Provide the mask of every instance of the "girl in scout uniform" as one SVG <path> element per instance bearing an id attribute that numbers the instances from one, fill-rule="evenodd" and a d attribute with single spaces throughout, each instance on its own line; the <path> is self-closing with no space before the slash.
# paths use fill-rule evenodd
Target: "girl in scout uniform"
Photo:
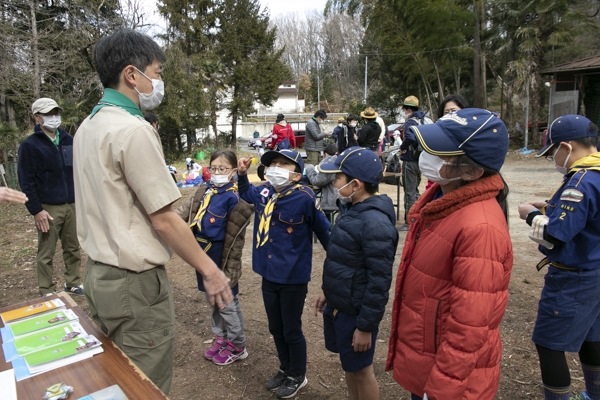
<path id="1" fill-rule="evenodd" d="M 241 256 L 245 241 L 245 231 L 253 211 L 252 206 L 240 199 L 237 190 L 237 184 L 232 181 L 236 171 L 237 157 L 232 150 L 219 150 L 212 154 L 210 161 L 211 178 L 209 182 L 201 185 L 190 199 L 177 210 L 178 215 L 188 222 L 199 244 L 207 254 L 223 271 L 230 280 L 230 284 L 234 298 L 232 302 L 221 309 L 215 303 L 211 312 L 212 331 L 217 337 L 212 346 L 205 352 L 204 356 L 218 365 L 226 365 L 247 357 L 248 353 L 245 347 L 245 339 L 243 320 L 238 297 L 239 286 L 238 281 L 241 275 Z M 196 272 L 199 291 L 204 291 L 202 276 Z"/>
<path id="2" fill-rule="evenodd" d="M 564 175 L 563 182 L 547 202 L 530 202 L 519 205 L 519 215 L 531 226 L 530 238 L 540 244 L 539 249 L 546 257 L 537 265 L 539 270 L 548 265 L 548 270 L 538 307 L 538 313 L 532 339 L 536 346 L 540 361 L 545 400 L 600 399 L 600 245 L 600 203 L 600 155 L 597 151 L 598 139 L 598 128 L 588 119 L 579 115 L 566 115 L 555 119 L 548 131 L 548 144 L 538 153 L 538 157 L 545 156 L 554 163 L 558 172 Z M 571 396 L 571 378 L 564 351 L 579 353 L 587 392 Z"/>

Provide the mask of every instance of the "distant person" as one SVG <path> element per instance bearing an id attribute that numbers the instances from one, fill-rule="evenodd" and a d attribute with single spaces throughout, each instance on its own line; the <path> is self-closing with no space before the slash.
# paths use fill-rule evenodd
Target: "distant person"
<path id="1" fill-rule="evenodd" d="M 169 172 L 175 183 L 177 183 L 177 168 L 170 164 L 171 163 L 167 160 L 165 160 L 166 165 Z"/>
<path id="2" fill-rule="evenodd" d="M 237 157 L 232 150 L 219 150 L 212 153 L 210 160 L 211 179 L 200 186 L 189 200 L 177 209 L 177 213 L 190 227 L 198 243 L 203 250 L 220 268 L 230 280 L 229 284 L 233 293 L 233 301 L 221 309 L 217 305 L 213 305 L 210 311 L 212 332 L 216 337 L 211 347 L 205 351 L 204 357 L 217 365 L 227 365 L 247 357 L 246 342 L 243 318 L 238 297 L 239 287 L 238 283 L 242 273 L 242 252 L 245 241 L 245 232 L 254 211 L 252 206 L 240 199 L 234 179 L 237 167 Z M 198 289 L 205 293 L 202 275 L 196 272 Z"/>
<path id="3" fill-rule="evenodd" d="M 28 198 L 27 209 L 34 217 L 38 235 L 37 269 L 39 292 L 44 296 L 53 294 L 55 290 L 53 279 L 53 263 L 57 242 L 60 238 L 65 266 L 65 279 L 64 290 L 72 294 L 83 295 L 80 272 L 81 260 L 79 243 L 77 237 L 76 215 L 73 170 L 73 137 L 60 128 L 62 110 L 54 100 L 49 98 L 40 98 L 32 104 L 33 117 L 35 122 L 34 133 L 23 141 L 19 147 L 18 170 L 19 185 Z"/>
<path id="4" fill-rule="evenodd" d="M 421 181 L 421 172 L 419 168 L 419 157 L 420 151 L 418 141 L 410 127 L 432 123 L 430 119 L 426 118 L 425 113 L 419 109 L 419 101 L 417 97 L 413 96 L 407 96 L 402 105 L 402 110 L 406 116 L 406 120 L 404 126 L 404 138 L 401 145 L 401 160 L 403 161 L 402 172 L 402 177 L 404 185 L 404 209 L 405 213 L 404 218 L 404 224 L 398 229 L 401 231 L 408 231 L 408 216 L 410 209 L 420 196 L 418 189 Z"/>
<path id="5" fill-rule="evenodd" d="M 266 382 L 266 389 L 273 391 L 278 398 L 292 398 L 308 381 L 306 377 L 307 359 L 306 341 L 302 329 L 302 316 L 312 269 L 313 231 L 325 249 L 328 245 L 330 224 L 324 214 L 316 206 L 315 196 L 311 189 L 298 183 L 302 177 L 304 163 L 299 153 L 293 150 L 267 151 L 261 158 L 261 163 L 267 167 L 266 176 L 269 182 L 254 186 L 248 180 L 247 171 L 251 163 L 251 158 L 238 160 L 239 189 L 240 197 L 255 206 L 252 263 L 253 270 L 262 277 L 261 289 L 270 332 L 276 347 L 279 361 L 279 371 Z"/>
<path id="6" fill-rule="evenodd" d="M 305 166 L 306 171 L 306 175 L 311 185 L 321 188 L 321 199 L 319 204 L 321 209 L 329 219 L 331 222 L 334 212 L 338 210 L 338 207 L 336 203 L 338 198 L 338 193 L 333 184 L 335 176 L 334 174 L 320 173 L 314 165 L 309 164 Z M 331 163 L 335 162 L 337 155 L 337 148 L 333 143 L 324 148 L 325 156 L 319 165 Z"/>
<path id="7" fill-rule="evenodd" d="M 548 268 L 538 307 L 538 311 L 532 338 L 538 353 L 545 400 L 600 399 L 600 246 L 600 215 L 598 208 L 600 189 L 600 155 L 597 151 L 598 139 L 598 127 L 587 118 L 580 115 L 564 115 L 553 121 L 548 130 L 548 143 L 536 155 L 551 160 L 560 176 L 560 184 L 548 200 L 533 201 L 519 205 L 519 216 L 531 226 L 529 237 L 539 244 L 539 251 L 545 256 L 537 265 L 537 269 Z M 586 392 L 571 396 L 571 371 L 564 352 L 578 353 L 585 384 Z"/>
<path id="8" fill-rule="evenodd" d="M 89 256 L 84 279 L 85 296 L 92 316 L 102 330 L 163 393 L 168 394 L 172 383 L 175 334 L 174 298 L 165 266 L 173 251 L 201 274 L 210 305 L 221 307 L 231 303 L 233 297 L 226 276 L 200 247 L 189 227 L 175 212 L 172 205 L 182 196 L 164 166 L 164 156 L 158 133 L 143 119 L 143 112 L 153 109 L 161 103 L 164 93 L 164 85 L 161 75 L 166 56 L 157 43 L 144 34 L 128 29 L 122 29 L 102 38 L 95 44 L 93 57 L 97 72 L 104 89 L 103 98 L 78 128 L 74 154 L 75 189 L 78 200 L 77 217 L 78 235 L 83 248 Z"/>
<path id="9" fill-rule="evenodd" d="M 400 147 L 402 143 L 401 134 L 402 133 L 398 130 L 395 130 L 392 135 L 394 139 L 393 146 L 396 147 Z"/>
<path id="10" fill-rule="evenodd" d="M 357 140 L 358 136 L 358 117 L 353 114 L 349 114 L 346 119 L 346 123 L 343 127 L 341 134 L 342 135 L 338 135 L 337 143 L 338 153 L 342 152 L 346 149 L 350 147 L 358 146 Z"/>
<path id="11" fill-rule="evenodd" d="M 337 125 L 334 129 L 332 133 L 332 137 L 336 142 L 337 140 L 339 135 L 343 130 L 344 125 L 346 122 L 346 118 L 345 118 L 342 116 L 340 116 L 337 121 Z"/>
<path id="12" fill-rule="evenodd" d="M 310 120 L 306 124 L 305 137 L 305 141 L 304 145 L 307 156 L 307 164 L 317 165 L 321 161 L 324 147 L 324 138 L 330 134 L 330 132 L 323 132 L 321 126 L 327 117 L 325 110 L 318 110 Z"/>
<path id="13" fill-rule="evenodd" d="M 144 119 L 149 123 L 151 124 L 154 129 L 158 131 L 159 129 L 159 120 L 157 116 L 155 114 L 151 113 L 145 113 L 144 115 Z"/>
<path id="14" fill-rule="evenodd" d="M 508 229 L 507 186 L 500 173 L 509 145 L 508 131 L 503 122 L 490 111 L 471 108 L 442 117 L 437 123 L 409 127 L 423 148 L 419 163 L 424 176 L 435 182 L 434 186 L 423 194 L 409 211 L 410 229 L 406 237 L 396 278 L 386 371 L 393 371 L 393 379 L 411 394 L 411 400 L 493 400 L 498 390 L 502 352 L 500 325 L 508 300 L 508 291 L 513 263 L 513 251 Z"/>
<path id="15" fill-rule="evenodd" d="M 380 322 L 384 316 L 392 278 L 394 259 L 398 242 L 398 233 L 394 226 L 396 221 L 393 203 L 389 197 L 378 193 L 378 186 L 382 177 L 382 166 L 377 155 L 369 150 L 358 147 L 353 147 L 340 154 L 333 163 L 322 163 L 318 168 L 320 174 L 332 175 L 335 179 L 333 184 L 339 194 L 340 213 L 327 248 L 327 256 L 323 266 L 322 292 L 313 302 L 314 314 L 322 313 L 326 349 L 339 355 L 347 386 L 349 399 L 378 399 L 379 390 L 373 367 L 373 362 Z"/>
<path id="16" fill-rule="evenodd" d="M 0 187 L 0 204 L 16 203 L 17 204 L 25 204 L 28 200 L 27 196 L 22 192 L 5 187 Z"/>
<path id="17" fill-rule="evenodd" d="M 287 123 L 284 114 L 278 114 L 272 132 L 274 144 L 273 148 L 279 150 L 292 148 L 296 147 L 295 139 L 291 125 Z"/>
<path id="18" fill-rule="evenodd" d="M 437 115 L 438 119 L 449 113 L 462 109 L 469 108 L 468 102 L 461 96 L 457 94 L 453 94 L 445 97 L 443 101 L 440 104 L 438 108 L 438 113 Z"/>
<path id="19" fill-rule="evenodd" d="M 359 130 L 358 135 L 358 145 L 369 149 L 376 153 L 378 152 L 379 143 L 379 139 L 381 131 L 381 126 L 375 121 L 379 114 L 371 107 L 367 107 L 360 115 L 365 121 L 365 125 Z"/>

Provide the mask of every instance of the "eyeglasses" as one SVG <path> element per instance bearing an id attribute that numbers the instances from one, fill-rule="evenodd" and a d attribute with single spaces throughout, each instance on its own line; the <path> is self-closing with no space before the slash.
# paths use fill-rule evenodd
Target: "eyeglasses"
<path id="1" fill-rule="evenodd" d="M 222 167 L 209 167 L 208 169 L 210 173 L 215 173 L 224 174 L 233 168 L 224 167 L 220 166 Z"/>

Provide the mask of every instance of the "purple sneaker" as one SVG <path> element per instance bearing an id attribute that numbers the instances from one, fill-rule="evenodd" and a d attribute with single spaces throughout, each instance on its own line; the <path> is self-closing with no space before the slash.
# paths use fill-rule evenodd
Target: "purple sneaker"
<path id="1" fill-rule="evenodd" d="M 231 342 L 227 342 L 227 345 L 218 354 L 213 357 L 212 361 L 217 365 L 227 365 L 232 363 L 238 360 L 244 359 L 248 357 L 248 353 L 245 348 L 246 347 L 237 348 Z"/>
<path id="2" fill-rule="evenodd" d="M 204 357 L 209 360 L 212 360 L 215 356 L 219 354 L 219 352 L 225 348 L 227 344 L 221 337 L 217 337 L 216 341 L 213 344 L 204 354 Z"/>

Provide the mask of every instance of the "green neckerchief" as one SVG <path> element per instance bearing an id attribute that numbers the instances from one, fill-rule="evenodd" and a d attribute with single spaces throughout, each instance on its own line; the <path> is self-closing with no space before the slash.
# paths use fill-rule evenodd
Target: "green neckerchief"
<path id="1" fill-rule="evenodd" d="M 134 116 L 139 116 L 143 118 L 143 114 L 140 109 L 133 101 L 123 94 L 113 89 L 107 88 L 104 90 L 104 94 L 102 98 L 92 111 L 89 118 L 91 119 L 101 108 L 108 106 L 115 106 L 123 109 L 129 113 Z"/>

